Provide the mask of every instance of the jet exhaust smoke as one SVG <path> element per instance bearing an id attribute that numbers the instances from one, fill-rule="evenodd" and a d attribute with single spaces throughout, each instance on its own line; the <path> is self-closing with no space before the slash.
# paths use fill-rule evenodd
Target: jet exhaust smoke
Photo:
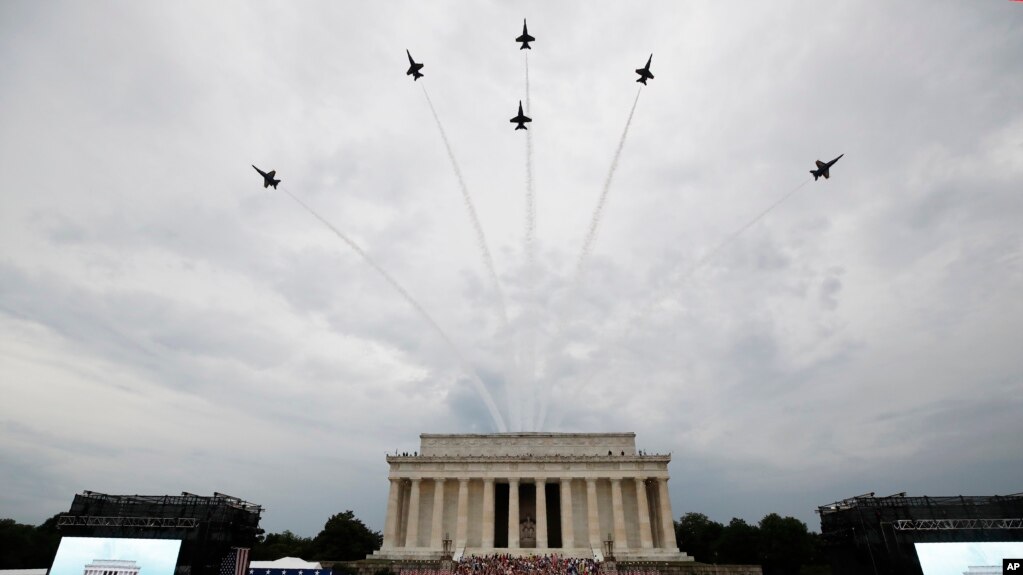
<path id="1" fill-rule="evenodd" d="M 689 279 L 693 274 L 713 259 L 725 248 L 745 232 L 794 195 L 812 180 L 808 178 L 797 186 L 786 193 L 755 216 L 742 225 L 681 273 L 670 278 L 667 283 L 674 285 Z M 660 296 L 649 298 L 646 305 L 634 315 L 625 334 L 617 339 L 626 339 L 633 334 L 639 322 L 649 314 L 660 299 Z M 540 408 L 537 427 L 538 431 L 542 429 L 547 417 L 550 394 L 555 386 L 551 386 Z M 611 342 L 605 341 L 595 350 L 594 355 L 600 354 Z M 586 385 L 594 377 L 596 373 L 591 373 L 586 380 Z"/>
<path id="2" fill-rule="evenodd" d="M 323 224 L 342 240 L 389 283 L 424 320 L 431 326 L 447 345 L 460 363 L 462 368 L 469 376 L 500 432 L 507 432 L 507 427 L 491 395 L 478 375 L 462 355 L 458 348 L 441 327 L 411 295 L 407 290 L 403 287 L 385 270 L 381 267 L 363 250 L 352 240 L 287 189 L 283 189 L 292 199 Z"/>
<path id="3" fill-rule="evenodd" d="M 613 178 L 618 166 L 619 161 L 642 89 L 641 85 L 637 92 L 620 139 L 615 152 L 597 204 L 591 217 L 590 227 L 586 236 L 576 264 L 575 272 L 569 285 L 567 302 L 571 303 L 580 285 L 585 265 L 591 254 Z M 545 420 L 553 386 L 548 386 L 543 393 L 544 397 L 540 402 L 537 429 L 542 429 Z M 556 346 L 559 341 L 568 318 L 562 317 L 559 325 L 549 343 Z"/>
<path id="4" fill-rule="evenodd" d="M 642 88 L 641 86 L 637 93 L 615 153 L 597 205 L 591 218 L 590 226 L 577 262 L 574 278 L 571 284 L 573 293 L 581 277 L 584 266 L 591 253 L 613 178 L 618 166 L 620 156 L 629 130 Z"/>
<path id="5" fill-rule="evenodd" d="M 458 181 L 464 204 L 468 213 L 475 232 L 478 246 L 497 298 L 502 323 L 507 331 L 508 323 L 508 317 L 504 297 L 483 230 L 476 212 L 474 204 L 444 129 L 424 83 L 422 89 L 441 136 L 455 174 Z"/>
<path id="6" fill-rule="evenodd" d="M 499 317 L 504 333 L 510 333 L 508 314 L 504 296 L 482 226 L 480 222 L 472 199 L 445 131 L 435 107 L 424 83 L 421 87 L 441 136 L 447 153 L 460 188 L 464 203 L 475 233 L 478 247 L 495 293 L 499 312 Z M 520 418 L 515 411 L 519 403 L 509 398 L 509 416 L 514 421 Z M 509 395 L 513 394 L 518 390 L 509 390 Z M 506 382 L 506 387 L 511 385 Z"/>
<path id="7" fill-rule="evenodd" d="M 727 237 L 709 252 L 696 262 L 682 274 L 677 277 L 672 279 L 671 282 L 677 282 L 687 279 L 700 268 L 713 258 L 725 247 L 787 200 L 810 182 L 810 178 L 807 179 L 785 194 L 753 218 Z"/>
<path id="8" fill-rule="evenodd" d="M 533 309 L 535 305 L 536 273 L 535 265 L 536 205 L 534 189 L 532 129 L 526 132 L 526 215 L 524 241 L 524 251 L 526 258 L 526 266 L 528 302 L 526 307 L 525 330 L 523 341 L 522 363 L 526 388 L 523 411 L 526 415 L 526 428 L 533 431 L 535 426 L 535 405 L 537 401 L 535 353 L 535 338 L 537 315 Z M 531 107 L 529 67 L 529 52 L 524 53 L 525 63 L 526 114 L 530 115 Z"/>
<path id="9" fill-rule="evenodd" d="M 532 131 L 527 129 L 526 140 L 527 151 L 526 164 L 526 217 L 525 250 L 527 262 L 527 266 L 531 274 L 535 256 L 534 250 L 535 232 L 536 210 L 534 193 L 533 160 Z M 531 109 L 528 55 L 526 51 L 525 58 L 526 115 L 529 115 Z"/>

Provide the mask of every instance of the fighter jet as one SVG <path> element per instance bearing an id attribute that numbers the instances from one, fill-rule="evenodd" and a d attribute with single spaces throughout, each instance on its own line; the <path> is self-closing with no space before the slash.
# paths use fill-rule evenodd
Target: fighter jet
<path id="1" fill-rule="evenodd" d="M 410 66 L 407 72 L 407 75 L 412 75 L 414 80 L 418 80 L 418 78 L 423 77 L 423 74 L 418 71 L 423 68 L 424 64 L 414 62 L 408 49 L 406 51 L 408 55 Z"/>
<path id="2" fill-rule="evenodd" d="M 272 185 L 276 189 L 281 180 L 277 179 L 274 179 L 275 175 L 275 170 L 271 170 L 269 173 L 264 172 L 258 168 L 253 165 L 252 167 L 264 178 L 264 188 L 267 188 Z"/>
<path id="3" fill-rule="evenodd" d="M 527 117 L 523 114 L 522 104 L 520 99 L 518 110 L 518 115 L 510 120 L 510 122 L 519 124 L 514 130 L 524 129 L 528 129 L 524 124 L 531 122 L 531 118 Z"/>
<path id="4" fill-rule="evenodd" d="M 634 71 L 641 76 L 637 81 L 646 85 L 648 79 L 653 79 L 654 77 L 650 71 L 650 67 L 652 59 L 652 54 L 651 54 L 645 67 L 636 70 Z"/>
<path id="5" fill-rule="evenodd" d="M 528 34 L 526 25 L 526 21 L 524 18 L 523 27 L 523 34 L 514 40 L 522 43 L 520 50 L 525 49 L 531 49 L 531 46 L 529 46 L 529 42 L 535 41 L 535 38 Z"/>
<path id="6" fill-rule="evenodd" d="M 825 179 L 829 179 L 829 170 L 831 166 L 837 162 L 840 158 L 844 156 L 844 153 L 829 162 L 825 163 L 817 159 L 816 164 L 818 169 L 809 171 L 813 174 L 815 182 L 822 175 Z"/>

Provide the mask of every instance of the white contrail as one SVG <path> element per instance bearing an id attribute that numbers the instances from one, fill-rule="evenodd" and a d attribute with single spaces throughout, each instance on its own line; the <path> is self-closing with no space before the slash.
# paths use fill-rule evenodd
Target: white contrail
<path id="1" fill-rule="evenodd" d="M 440 326 L 412 296 L 385 270 L 381 267 L 358 245 L 287 189 L 283 189 L 292 199 L 333 232 L 361 257 L 369 265 L 376 271 L 399 293 L 441 337 L 459 361 L 463 369 L 469 376 L 485 404 L 500 432 L 507 432 L 507 427 L 491 395 L 478 375 L 462 355 L 457 347 Z"/>
<path id="2" fill-rule="evenodd" d="M 597 204 L 591 217 L 590 227 L 586 236 L 576 264 L 576 269 L 568 287 L 567 303 L 570 307 L 581 282 L 585 265 L 592 251 L 592 247 L 596 237 L 613 178 L 618 166 L 619 160 L 638 102 L 643 86 L 639 86 L 622 134 L 615 152 Z M 544 398 L 541 402 L 538 429 L 542 429 L 546 415 L 552 386 L 548 386 L 545 391 Z M 550 341 L 550 345 L 557 345 L 568 319 L 564 313 Z"/>
<path id="3" fill-rule="evenodd" d="M 683 273 L 676 277 L 669 280 L 671 283 L 678 282 L 688 279 L 691 275 L 714 257 L 726 246 L 784 202 L 806 185 L 811 179 L 807 179 L 781 197 L 726 238 L 710 251 L 697 261 Z"/>
<path id="4" fill-rule="evenodd" d="M 592 246 L 596 236 L 603 211 L 614 175 L 617 169 L 619 160 L 642 89 L 642 85 L 638 90 L 624 129 L 616 150 L 597 205 L 592 215 L 590 226 L 578 259 L 571 290 L 573 293 L 576 285 L 580 280 L 584 266 L 592 250 Z"/>
<path id="5" fill-rule="evenodd" d="M 523 412 L 526 418 L 525 430 L 535 431 L 536 415 L 535 406 L 537 402 L 535 352 L 536 313 L 533 307 L 535 306 L 536 272 L 535 268 L 536 234 L 536 204 L 534 187 L 532 130 L 526 130 L 526 215 L 524 241 L 524 250 L 526 262 L 527 298 L 524 321 L 525 331 L 522 344 L 524 349 L 522 367 L 525 389 L 523 400 Z M 528 53 L 526 50 L 525 60 L 526 115 L 531 113 L 531 98 Z"/>
<path id="6" fill-rule="evenodd" d="M 448 139 L 435 108 L 423 83 L 422 89 L 438 128 L 462 193 L 464 204 L 468 213 L 475 232 L 478 246 L 497 298 L 502 324 L 507 332 L 508 322 L 508 317 L 503 293 L 486 240 L 485 235 L 476 212 L 475 207 Z"/>
<path id="7" fill-rule="evenodd" d="M 536 211 L 534 192 L 532 131 L 527 129 L 526 138 L 527 153 L 526 162 L 526 220 L 525 249 L 528 269 L 532 269 L 535 258 L 534 247 Z M 531 109 L 528 52 L 525 53 L 526 116 L 528 116 Z"/>
<path id="8" fill-rule="evenodd" d="M 688 279 L 697 271 L 709 262 L 731 243 L 804 187 L 810 182 L 810 178 L 807 179 L 786 193 L 736 230 L 727 236 L 712 249 L 682 272 L 671 277 L 666 283 L 676 286 Z M 629 327 L 623 336 L 614 339 L 627 339 L 632 335 L 640 321 L 645 319 L 660 299 L 660 294 L 648 299 L 646 304 L 640 311 L 636 313 L 628 323 Z M 541 431 L 546 421 L 550 396 L 554 386 L 550 387 L 542 404 L 537 428 Z M 606 340 L 590 355 L 596 355 L 609 346 L 611 342 Z M 592 371 L 585 381 L 583 387 L 589 387 L 589 383 L 597 373 Z"/>

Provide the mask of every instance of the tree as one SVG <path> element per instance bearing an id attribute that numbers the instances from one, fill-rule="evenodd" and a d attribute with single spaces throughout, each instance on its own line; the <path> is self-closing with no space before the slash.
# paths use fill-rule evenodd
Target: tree
<path id="1" fill-rule="evenodd" d="M 12 519 L 0 519 L 0 569 L 48 568 L 52 564 L 60 539 L 60 535 L 56 530 L 57 519 L 60 513 L 46 520 L 43 524 L 36 526 L 18 523 Z"/>
<path id="2" fill-rule="evenodd" d="M 21 524 L 12 519 L 0 519 L 0 568 L 12 569 L 17 568 L 31 568 L 40 566 L 26 564 L 28 560 L 26 555 L 30 549 L 33 526 Z"/>
<path id="3" fill-rule="evenodd" d="M 810 561 L 813 550 L 812 540 L 805 523 L 793 517 L 782 517 L 774 512 L 765 516 L 759 523 L 760 532 L 759 543 L 760 557 L 764 575 L 781 575 L 798 573 L 802 565 Z"/>
<path id="4" fill-rule="evenodd" d="M 760 530 L 756 525 L 752 526 L 739 518 L 733 518 L 723 530 L 717 544 L 717 563 L 749 564 L 760 564 L 759 547 Z"/>
<path id="5" fill-rule="evenodd" d="M 675 523 L 676 541 L 679 549 L 694 557 L 697 562 L 712 563 L 716 562 L 716 544 L 724 529 L 722 524 L 711 520 L 705 515 L 701 513 L 686 513 Z"/>
<path id="6" fill-rule="evenodd" d="M 362 521 L 355 517 L 353 511 L 347 510 L 343 513 L 334 515 L 328 519 L 323 529 L 312 541 L 311 555 L 320 560 L 347 561 L 363 559 L 381 546 L 382 542 L 382 535 L 378 532 L 370 530 Z"/>
<path id="7" fill-rule="evenodd" d="M 312 547 L 312 539 L 298 536 L 288 530 L 281 533 L 271 533 L 260 539 L 252 549 L 252 559 L 260 561 L 265 560 L 274 560 L 284 557 L 294 557 L 307 558 Z"/>

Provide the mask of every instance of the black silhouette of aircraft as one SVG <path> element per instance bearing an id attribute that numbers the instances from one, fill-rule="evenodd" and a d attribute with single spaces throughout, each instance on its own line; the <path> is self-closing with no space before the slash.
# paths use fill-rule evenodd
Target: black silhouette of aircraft
<path id="1" fill-rule="evenodd" d="M 271 170 L 270 172 L 264 172 L 258 168 L 253 165 L 252 167 L 264 178 L 264 188 L 268 188 L 269 186 L 273 186 L 276 191 L 278 183 L 279 184 L 281 180 L 277 179 L 274 179 L 275 175 L 275 170 Z"/>
<path id="2" fill-rule="evenodd" d="M 532 121 L 531 119 L 523 114 L 522 104 L 520 99 L 518 109 L 518 115 L 510 120 L 510 122 L 518 124 L 515 130 L 524 129 L 528 129 L 524 124 Z"/>
<path id="3" fill-rule="evenodd" d="M 529 35 L 527 31 L 526 21 L 524 18 L 523 25 L 523 30 L 522 35 L 516 38 L 515 41 L 522 43 L 519 50 L 526 49 L 531 49 L 531 46 L 529 46 L 529 42 L 535 41 L 535 38 Z"/>
<path id="4" fill-rule="evenodd" d="M 844 153 L 829 162 L 825 163 L 817 159 L 816 164 L 818 169 L 809 171 L 813 174 L 815 182 L 822 175 L 825 179 L 829 179 L 829 170 L 831 166 L 837 162 L 840 158 L 844 156 Z"/>
<path id="5" fill-rule="evenodd" d="M 418 71 L 423 68 L 425 64 L 413 62 L 414 61 L 408 49 L 406 50 L 410 64 L 407 74 L 413 76 L 414 81 L 423 76 L 424 75 Z"/>
<path id="6" fill-rule="evenodd" d="M 651 54 L 646 64 L 643 68 L 637 69 L 634 71 L 641 76 L 636 81 L 646 85 L 648 79 L 653 79 L 654 75 L 650 71 L 650 67 L 652 59 L 652 54 Z"/>

